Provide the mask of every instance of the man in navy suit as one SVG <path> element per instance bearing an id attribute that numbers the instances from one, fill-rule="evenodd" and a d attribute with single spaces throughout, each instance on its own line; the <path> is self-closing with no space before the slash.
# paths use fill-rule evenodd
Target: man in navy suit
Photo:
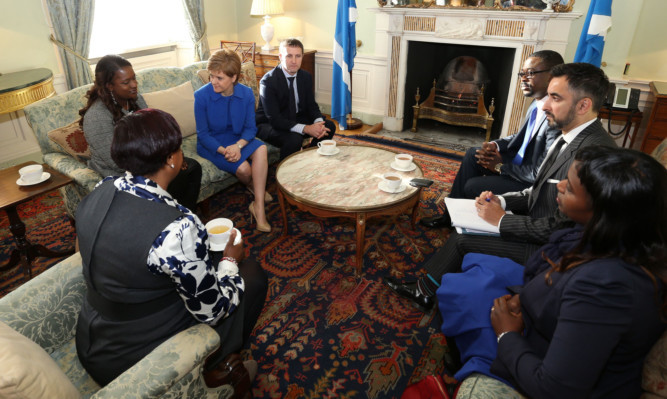
<path id="1" fill-rule="evenodd" d="M 279 52 L 280 64 L 263 76 L 260 82 L 260 100 L 256 113 L 257 137 L 264 141 L 280 148 L 280 160 L 301 149 L 305 137 L 312 137 L 310 146 L 316 146 L 319 141 L 333 138 L 335 131 L 335 124 L 330 120 L 325 120 L 315 100 L 312 76 L 306 71 L 300 69 L 303 57 L 304 46 L 298 39 L 287 39 L 280 43 Z"/>
<path id="2" fill-rule="evenodd" d="M 524 63 L 519 75 L 523 95 L 535 99 L 529 108 L 521 128 L 516 134 L 500 139 L 483 143 L 481 148 L 471 148 L 466 152 L 449 194 L 450 198 L 475 198 L 481 192 L 487 190 L 500 193 L 523 190 L 534 183 L 538 168 L 545 156 L 548 149 L 560 133 L 559 129 L 549 127 L 542 107 L 547 98 L 547 90 L 551 76 L 550 72 L 551 68 L 564 62 L 561 55 L 551 50 L 543 50 L 531 54 Z M 420 223 L 428 227 L 451 227 L 451 220 L 446 210 L 444 215 L 420 219 Z"/>
<path id="3" fill-rule="evenodd" d="M 574 223 L 560 212 L 556 201 L 557 191 L 556 183 L 566 178 L 570 166 L 578 149 L 589 146 L 604 146 L 615 147 L 616 145 L 597 118 L 599 110 L 606 96 L 609 85 L 608 79 L 601 69 L 586 63 L 574 63 L 555 66 L 551 71 L 552 77 L 548 89 L 548 95 L 543 107 L 550 126 L 561 130 L 562 134 L 552 145 L 539 169 L 536 179 L 532 186 L 522 191 L 507 193 L 497 196 L 486 190 L 475 200 L 479 216 L 499 228 L 500 237 L 452 233 L 446 243 L 427 262 L 424 267 L 426 274 L 414 282 L 400 282 L 388 276 L 384 281 L 397 294 L 409 299 L 425 312 L 434 305 L 435 292 L 444 274 L 460 271 L 463 257 L 468 253 L 478 253 L 506 257 L 522 265 L 539 248 L 546 243 L 554 231 L 570 226 Z"/>

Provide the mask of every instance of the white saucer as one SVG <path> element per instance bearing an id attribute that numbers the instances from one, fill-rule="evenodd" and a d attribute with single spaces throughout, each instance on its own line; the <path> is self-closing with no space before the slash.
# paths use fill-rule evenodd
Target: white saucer
<path id="1" fill-rule="evenodd" d="M 218 245 L 210 243 L 209 247 L 211 251 L 219 252 L 220 251 L 224 251 L 225 248 L 227 244 L 227 242 Z M 242 240 L 241 232 L 238 229 L 234 228 L 237 232 L 236 238 L 234 244 L 234 245 L 238 245 Z"/>
<path id="2" fill-rule="evenodd" d="M 340 152 L 340 148 L 335 148 L 334 152 L 330 154 L 327 154 L 321 151 L 321 148 L 318 148 L 317 151 L 318 154 L 326 156 L 330 156 L 338 154 Z"/>
<path id="3" fill-rule="evenodd" d="M 41 179 L 35 182 L 28 183 L 23 181 L 21 177 L 16 181 L 17 185 L 22 186 L 29 186 L 38 184 L 43 182 L 49 179 L 51 175 L 47 172 L 43 172 Z"/>
<path id="4" fill-rule="evenodd" d="M 386 187 L 386 183 L 384 181 L 380 181 L 378 185 L 378 188 L 383 191 L 389 193 L 399 193 L 405 191 L 407 188 L 407 184 L 403 183 L 401 183 L 400 187 L 397 189 L 393 191 L 389 189 Z"/>
<path id="5" fill-rule="evenodd" d="M 411 165 L 407 168 L 406 169 L 400 168 L 397 166 L 395 161 L 390 164 L 390 165 L 393 169 L 404 172 L 407 172 L 415 170 L 417 166 L 416 165 L 415 163 L 411 163 Z"/>

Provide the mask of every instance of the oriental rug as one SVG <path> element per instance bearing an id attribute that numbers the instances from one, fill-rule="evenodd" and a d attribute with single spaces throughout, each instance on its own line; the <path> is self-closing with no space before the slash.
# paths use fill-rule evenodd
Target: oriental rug
<path id="1" fill-rule="evenodd" d="M 447 231 L 426 229 L 419 225 L 412 231 L 408 214 L 367 220 L 363 272 L 355 277 L 355 227 L 352 219 L 336 218 L 321 219 L 293 208 L 288 209 L 288 235 L 281 238 L 282 218 L 277 198 L 267 205 L 267 214 L 273 230 L 268 235 L 254 230 L 247 207 L 252 198 L 245 188 L 237 184 L 211 198 L 209 218 L 224 217 L 232 219 L 243 235 L 247 253 L 259 260 L 269 277 L 269 288 L 264 309 L 250 339 L 243 351 L 243 357 L 255 359 L 259 365 L 258 375 L 252 385 L 255 398 L 400 398 L 405 387 L 432 373 L 443 375 L 447 383 L 453 383 L 444 361 L 451 354 L 441 331 L 438 312 L 421 313 L 408 302 L 394 295 L 381 281 L 386 274 L 399 278 L 419 275 L 421 266 L 447 239 Z M 459 160 L 429 153 L 400 149 L 412 154 L 434 185 L 423 191 L 420 212 L 422 217 L 438 214 L 458 168 Z M 62 246 L 73 245 L 74 234 L 61 205 L 48 208 L 39 204 L 58 202 L 58 194 L 51 194 L 33 206 L 44 210 L 23 220 L 36 219 L 40 213 L 44 222 L 32 222 L 31 233 L 36 241 L 41 233 L 51 237 L 41 243 Z M 6 261 L 13 242 L 8 236 L 5 218 L 0 220 L 0 262 Z M 347 137 L 337 137 L 338 141 L 392 148 L 392 142 L 371 143 Z M 275 166 L 269 172 L 268 190 L 276 198 Z M 35 274 L 54 263 L 39 257 L 34 268 Z M 9 272 L 0 274 L 0 290 L 9 290 Z"/>

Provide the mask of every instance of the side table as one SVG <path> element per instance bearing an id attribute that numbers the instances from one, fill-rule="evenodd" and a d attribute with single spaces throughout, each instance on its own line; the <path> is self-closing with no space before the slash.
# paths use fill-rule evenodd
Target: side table
<path id="1" fill-rule="evenodd" d="M 619 136 L 624 133 L 623 147 L 629 148 L 633 148 L 643 117 L 643 113 L 637 110 L 633 111 L 613 109 L 604 106 L 600 108 L 598 115 L 598 119 L 606 119 L 611 121 L 626 122 L 625 127 L 620 132 L 612 134 L 610 126 L 608 128 L 613 137 Z M 630 143 L 628 147 L 626 147 L 627 138 L 630 137 Z M 631 128 L 633 124 L 635 128 Z"/>
<path id="2" fill-rule="evenodd" d="M 18 172 L 24 166 L 35 164 L 35 162 L 27 162 L 0 171 L 0 208 L 7 213 L 10 224 L 10 230 L 16 241 L 16 248 L 12 251 L 10 259 L 6 265 L 0 266 L 0 271 L 8 270 L 16 266 L 19 262 L 28 278 L 32 277 L 31 263 L 36 256 L 55 257 L 60 257 L 73 254 L 74 250 L 59 252 L 50 250 L 42 245 L 32 244 L 27 240 L 25 223 L 20 219 L 17 209 L 18 205 L 33 198 L 64 186 L 72 182 L 71 178 L 58 172 L 44 164 L 44 171 L 50 173 L 49 179 L 41 183 L 28 186 L 19 186 L 16 182 L 20 176 Z"/>

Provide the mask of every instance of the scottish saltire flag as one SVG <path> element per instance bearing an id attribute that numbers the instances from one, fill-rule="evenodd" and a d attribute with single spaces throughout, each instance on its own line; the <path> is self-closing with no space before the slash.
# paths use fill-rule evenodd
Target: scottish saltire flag
<path id="1" fill-rule="evenodd" d="M 582 31 L 577 49 L 574 58 L 574 62 L 585 62 L 600 67 L 606 34 L 611 25 L 611 10 L 612 0 L 591 0 L 587 16 Z"/>
<path id="2" fill-rule="evenodd" d="M 332 98 L 331 113 L 331 117 L 339 122 L 340 129 L 347 129 L 347 116 L 351 111 L 351 74 L 354 64 L 354 59 L 356 55 L 356 43 L 355 26 L 358 15 L 355 0 L 339 0 L 338 4 L 333 54 Z"/>

